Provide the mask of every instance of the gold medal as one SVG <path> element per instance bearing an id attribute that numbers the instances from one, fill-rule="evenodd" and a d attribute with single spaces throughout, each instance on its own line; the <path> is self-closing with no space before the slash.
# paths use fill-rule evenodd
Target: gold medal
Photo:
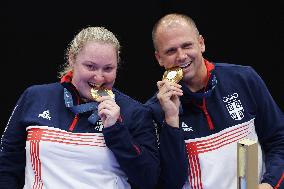
<path id="1" fill-rule="evenodd" d="M 172 82 L 177 83 L 183 78 L 183 73 L 182 68 L 178 67 L 173 67 L 175 68 L 171 68 L 167 70 L 164 72 L 162 80 L 166 79 Z"/>
<path id="2" fill-rule="evenodd" d="M 112 91 L 112 90 L 104 88 L 91 88 L 91 95 L 93 98 L 93 99 L 97 101 L 98 98 L 102 96 L 109 96 L 113 98 L 114 100 L 115 96 L 113 92 Z"/>

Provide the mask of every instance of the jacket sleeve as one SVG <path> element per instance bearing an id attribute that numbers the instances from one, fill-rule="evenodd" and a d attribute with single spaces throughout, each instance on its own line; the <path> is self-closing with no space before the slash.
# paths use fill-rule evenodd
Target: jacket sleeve
<path id="1" fill-rule="evenodd" d="M 23 188 L 25 177 L 25 171 L 26 155 L 25 151 L 26 137 L 26 132 L 25 127 L 22 123 L 22 117 L 25 110 L 25 99 L 26 93 L 24 93 L 18 101 L 9 119 L 1 140 L 0 161 L 0 183 L 1 189 L 14 189 Z"/>
<path id="2" fill-rule="evenodd" d="M 141 189 L 152 189 L 156 184 L 158 180 L 159 172 L 159 156 L 154 126 L 152 121 L 150 112 L 146 108 L 138 108 L 133 112 L 131 117 L 128 117 L 128 121 L 123 118 L 121 123 L 118 122 L 114 125 L 110 127 L 103 129 L 103 132 L 106 144 L 108 147 L 114 154 L 122 169 L 126 174 L 131 185 Z"/>
<path id="3" fill-rule="evenodd" d="M 169 189 L 181 189 L 185 183 L 188 175 L 188 165 L 187 154 L 185 149 L 184 134 L 182 129 L 178 128 L 174 128 L 168 125 L 164 120 L 164 114 L 160 106 L 158 99 L 157 100 L 155 95 L 144 104 L 150 109 L 152 114 L 152 118 L 154 121 L 156 128 L 159 144 L 160 162 L 161 172 L 160 174 L 158 188 Z"/>
<path id="4" fill-rule="evenodd" d="M 160 135 L 160 143 L 159 147 L 160 153 L 161 169 L 161 173 L 159 181 L 159 185 L 164 189 L 171 189 L 175 188 L 179 189 L 182 188 L 186 181 L 188 173 L 188 167 L 187 154 L 186 153 L 183 132 L 180 128 L 174 128 L 168 125 L 164 122 L 161 128 Z"/>
<path id="5" fill-rule="evenodd" d="M 264 152 L 265 168 L 265 172 L 263 176 L 262 182 L 268 183 L 274 187 L 279 184 L 278 188 L 284 188 L 284 125 L 284 117 L 283 113 L 277 105 L 273 99 L 266 86 L 264 82 L 256 72 L 252 69 L 250 76 L 252 76 L 251 85 L 255 90 L 251 92 L 253 92 L 256 100 L 255 101 L 257 108 L 256 118 L 255 121 L 256 129 L 260 143 Z"/>

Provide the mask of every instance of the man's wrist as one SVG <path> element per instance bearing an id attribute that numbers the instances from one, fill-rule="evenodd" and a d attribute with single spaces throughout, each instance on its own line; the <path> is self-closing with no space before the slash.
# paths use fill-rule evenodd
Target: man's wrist
<path id="1" fill-rule="evenodd" d="M 166 117 L 165 120 L 167 124 L 173 127 L 178 128 L 179 128 L 179 117 L 177 116 L 169 116 L 171 117 Z"/>

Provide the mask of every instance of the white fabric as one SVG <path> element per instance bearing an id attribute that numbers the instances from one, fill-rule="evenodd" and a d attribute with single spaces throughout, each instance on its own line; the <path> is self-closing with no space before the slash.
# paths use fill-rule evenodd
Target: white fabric
<path id="1" fill-rule="evenodd" d="M 27 128 L 28 134 L 26 145 L 26 167 L 25 184 L 24 189 L 30 189 L 34 188 L 39 189 L 76 189 L 80 188 L 85 189 L 129 189 L 130 185 L 128 184 L 126 175 L 121 169 L 113 154 L 106 146 L 102 133 L 72 133 L 55 128 L 39 126 L 31 126 Z"/>
<path id="2" fill-rule="evenodd" d="M 250 120 L 250 121 L 237 125 L 228 128 L 218 133 L 213 134 L 202 138 L 185 140 L 186 146 L 192 148 L 187 150 L 192 152 L 188 155 L 190 172 L 189 175 L 188 180 L 183 187 L 183 189 L 237 189 L 237 142 L 245 138 L 252 139 L 257 141 L 258 139 L 254 127 L 254 119 Z M 263 163 L 262 158 L 262 151 L 258 142 L 258 160 L 259 180 L 261 179 Z M 192 153 L 196 149 L 196 154 Z"/>

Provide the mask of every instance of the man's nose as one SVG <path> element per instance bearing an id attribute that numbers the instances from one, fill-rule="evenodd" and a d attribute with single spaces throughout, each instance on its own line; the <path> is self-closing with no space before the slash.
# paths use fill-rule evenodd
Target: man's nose
<path id="1" fill-rule="evenodd" d="M 177 52 L 177 57 L 178 61 L 184 61 L 187 57 L 187 55 L 185 51 L 181 49 L 178 49 Z"/>

